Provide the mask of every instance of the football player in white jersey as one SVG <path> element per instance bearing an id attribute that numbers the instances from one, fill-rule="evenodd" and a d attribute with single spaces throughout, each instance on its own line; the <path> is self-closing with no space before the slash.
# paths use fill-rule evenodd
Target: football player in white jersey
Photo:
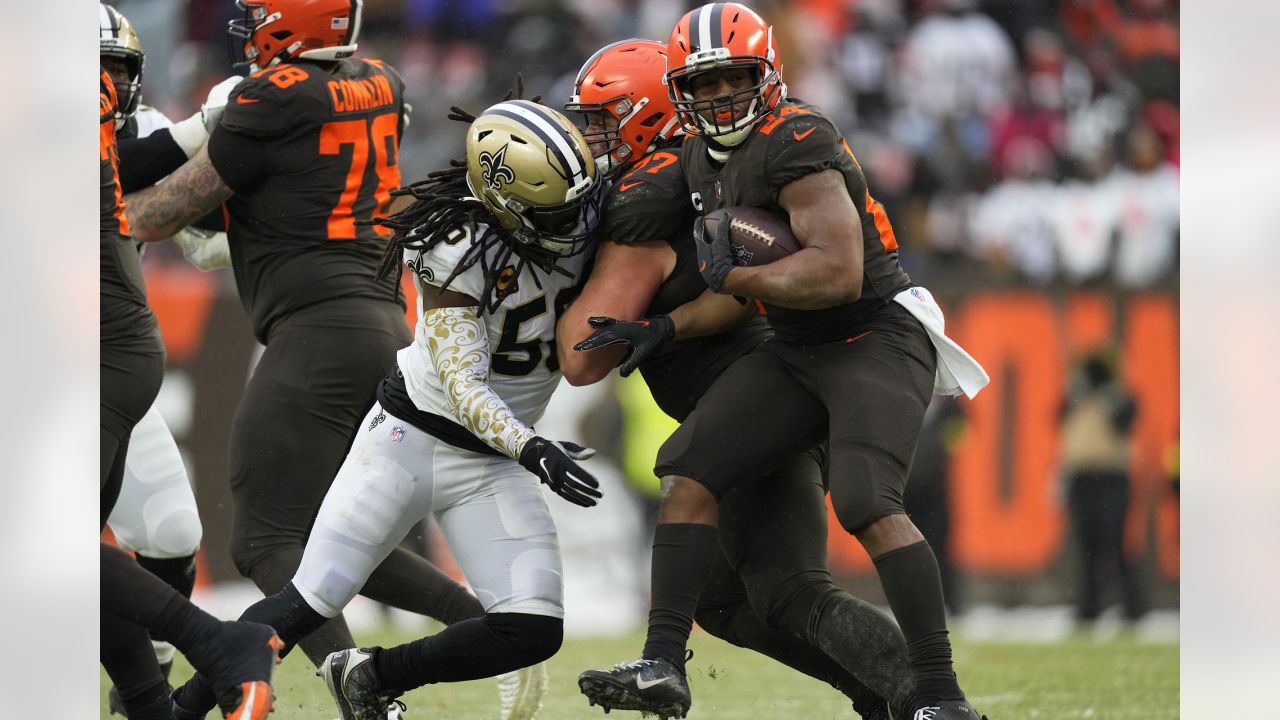
<path id="1" fill-rule="evenodd" d="M 560 379 L 554 334 L 557 316 L 576 292 L 596 234 L 600 181 L 590 152 L 579 131 L 557 111 L 522 99 L 497 103 L 470 121 L 464 164 L 410 187 L 416 203 L 382 223 L 395 230 L 382 270 L 398 272 L 401 261 L 412 270 L 419 295 L 415 341 L 398 353 L 398 367 L 384 381 L 320 509 L 298 571 L 284 590 L 250 607 L 243 616 L 272 625 L 289 646 L 344 609 L 384 557 L 420 519 L 432 513 L 487 614 L 450 625 L 439 634 L 394 647 L 350 649 L 331 654 L 319 668 L 345 720 L 399 717 L 401 693 L 428 684 L 491 677 L 540 664 L 559 650 L 563 632 L 561 561 L 555 527 L 540 482 L 571 503 L 591 508 L 601 496 L 597 481 L 576 462 L 592 455 L 592 449 L 541 437 L 533 430 Z M 535 704 L 507 717 L 532 717 Z"/>

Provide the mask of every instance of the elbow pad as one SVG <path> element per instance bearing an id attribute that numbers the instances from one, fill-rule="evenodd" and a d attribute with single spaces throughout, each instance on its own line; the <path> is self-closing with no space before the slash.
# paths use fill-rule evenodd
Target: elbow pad
<path id="1" fill-rule="evenodd" d="M 479 439 L 508 457 L 518 458 L 525 445 L 534 435 L 533 431 L 516 417 L 506 402 L 488 384 L 490 368 L 490 354 L 485 326 L 474 307 L 433 308 L 423 315 L 426 332 L 426 346 L 430 362 L 443 391 L 449 411 L 456 420 Z"/>

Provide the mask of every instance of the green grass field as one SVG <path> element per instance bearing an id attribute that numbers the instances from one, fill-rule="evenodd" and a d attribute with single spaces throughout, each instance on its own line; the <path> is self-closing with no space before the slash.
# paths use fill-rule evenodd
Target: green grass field
<path id="1" fill-rule="evenodd" d="M 1099 720 L 1169 720 L 1179 717 L 1179 661 L 1177 644 L 1146 644 L 1123 637 L 1103 642 L 1084 637 L 1056 644 L 1012 644 L 957 642 L 956 659 L 962 682 L 975 706 L 994 720 L 1066 720 L 1078 717 Z M 856 718 L 848 702 L 837 691 L 760 656 L 699 633 L 690 644 L 696 653 L 688 668 L 694 701 L 689 720 L 783 720 L 821 718 Z M 637 635 L 614 639 L 570 640 L 550 663 L 551 686 L 538 720 L 563 720 L 604 717 L 599 708 L 590 708 L 575 686 L 578 672 L 589 667 L 605 667 L 637 656 L 643 638 Z M 493 720 L 497 713 L 497 691 L 492 679 L 472 682 L 429 686 L 407 694 L 408 720 Z M 294 652 L 279 666 L 276 677 L 277 704 L 272 720 L 318 720 L 338 717 L 322 681 L 302 653 Z M 359 636 L 360 642 L 391 643 L 405 640 L 388 635 Z M 101 675 L 102 718 L 108 718 L 106 699 L 108 680 Z M 174 676 L 185 680 L 191 670 L 180 660 Z M 640 718 L 639 714 L 615 710 L 609 718 Z"/>

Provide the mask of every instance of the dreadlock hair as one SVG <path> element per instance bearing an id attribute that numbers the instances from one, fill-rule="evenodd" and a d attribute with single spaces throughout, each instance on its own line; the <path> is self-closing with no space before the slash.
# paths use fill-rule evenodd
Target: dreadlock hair
<path id="1" fill-rule="evenodd" d="M 559 256 L 544 248 L 520 242 L 503 229 L 491 212 L 477 199 L 470 196 L 471 191 L 466 182 L 466 160 L 453 159 L 449 168 L 430 173 L 426 179 L 391 192 L 393 196 L 412 196 L 416 200 L 400 213 L 371 222 L 394 230 L 379 265 L 378 279 L 385 279 L 396 271 L 406 249 L 426 253 L 441 243 L 456 243 L 464 233 L 472 236 L 471 243 L 450 274 L 440 285 L 443 291 L 458 276 L 479 262 L 486 280 L 480 300 L 481 312 L 496 310 L 502 299 L 494 294 L 501 270 L 516 256 L 515 274 L 518 278 L 526 265 L 532 264 L 549 272 L 570 273 L 557 264 Z M 470 124 L 476 120 L 476 115 L 452 105 L 448 119 Z M 506 93 L 502 101 L 523 95 L 523 78 L 517 74 L 515 91 Z M 489 251 L 495 246 L 498 250 L 490 260 Z M 535 274 L 534 281 L 541 288 L 540 282 Z"/>

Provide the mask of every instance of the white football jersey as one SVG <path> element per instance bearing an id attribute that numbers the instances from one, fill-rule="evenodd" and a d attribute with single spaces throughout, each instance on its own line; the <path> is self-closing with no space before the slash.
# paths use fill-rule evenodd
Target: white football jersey
<path id="1" fill-rule="evenodd" d="M 584 253 L 560 261 L 559 265 L 571 274 L 548 273 L 527 263 L 519 276 L 505 282 L 502 274 L 511 275 L 519 259 L 512 257 L 500 271 L 499 287 L 505 294 L 494 312 L 485 311 L 481 317 L 486 329 L 490 359 L 489 387 L 506 402 L 516 417 L 530 427 L 540 419 L 561 377 L 555 350 L 555 327 L 559 314 L 568 303 L 586 259 Z M 421 291 L 423 282 L 438 285 L 447 279 L 472 241 L 468 233 L 453 244 L 439 244 L 426 253 L 416 250 L 406 250 L 405 261 L 418 270 L 414 280 L 419 290 L 418 315 L 414 343 L 398 352 L 398 360 L 409 396 L 420 410 L 451 418 L 443 391 L 428 354 Z M 447 289 L 484 301 L 485 278 L 479 261 L 451 282 Z M 490 248 L 487 260 L 491 263 L 501 248 Z"/>

